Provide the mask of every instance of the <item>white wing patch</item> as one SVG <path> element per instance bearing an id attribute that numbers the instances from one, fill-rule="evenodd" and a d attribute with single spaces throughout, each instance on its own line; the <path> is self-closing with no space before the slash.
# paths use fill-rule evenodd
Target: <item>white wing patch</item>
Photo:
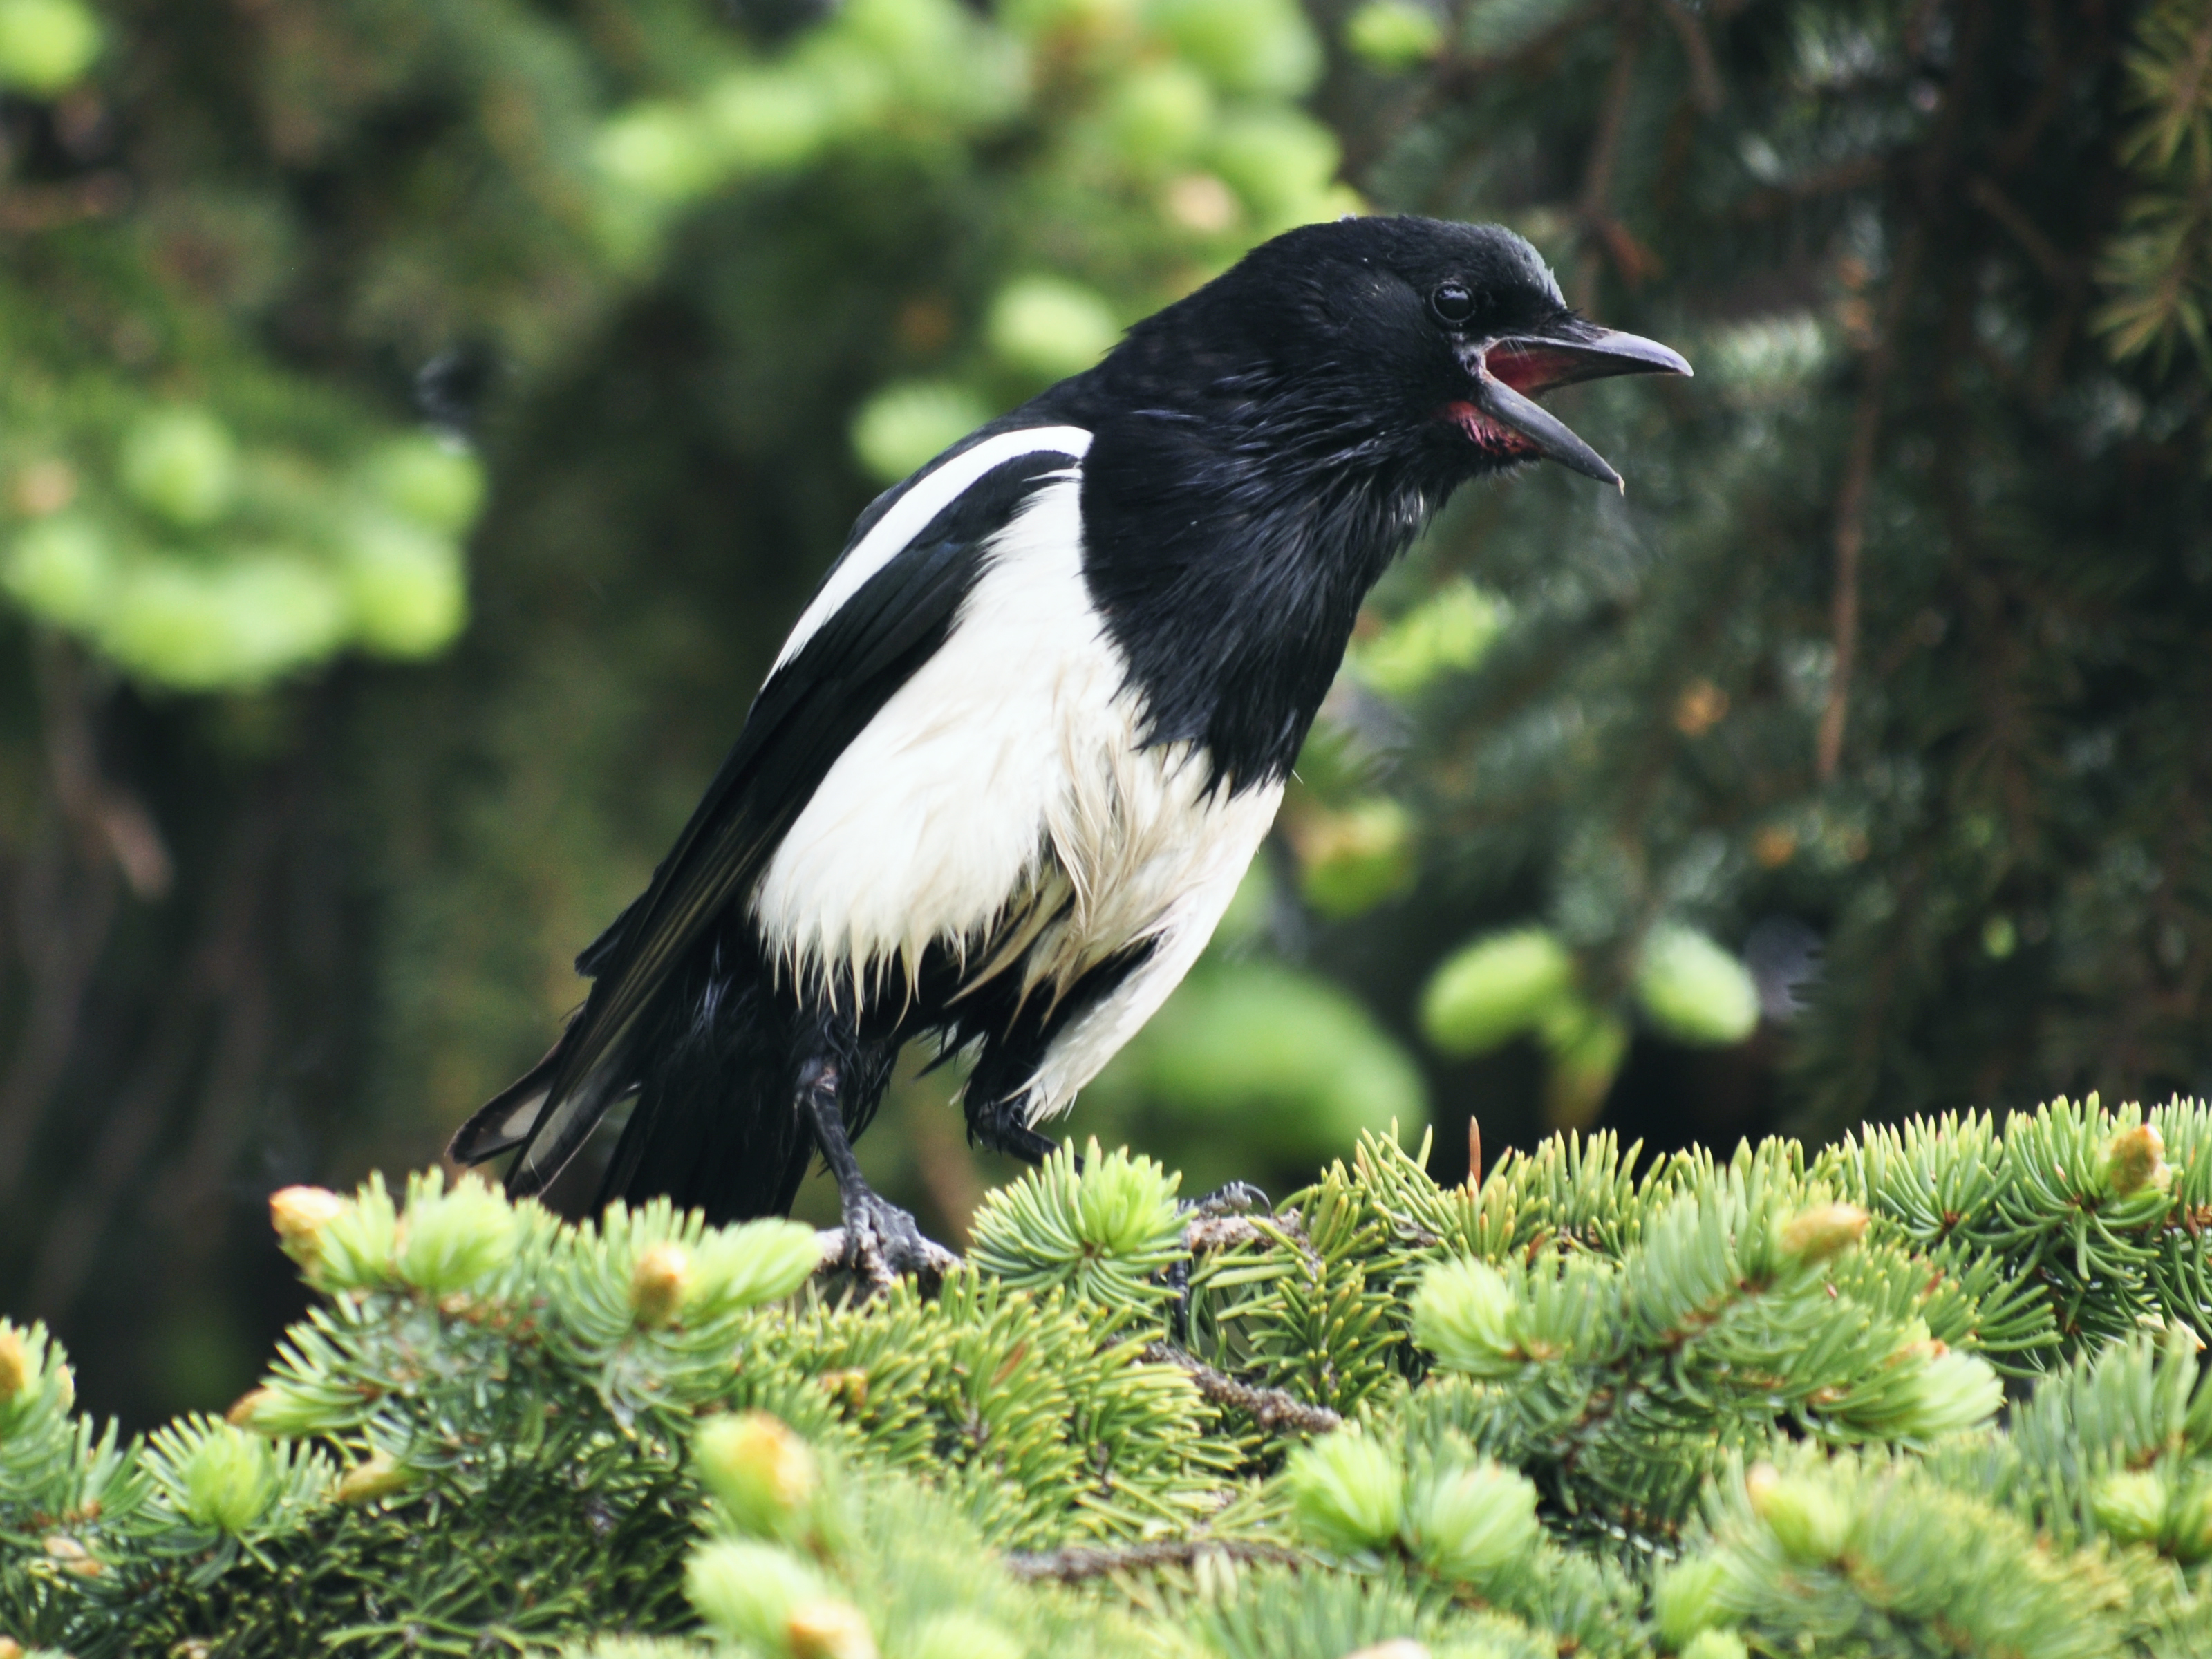
<path id="1" fill-rule="evenodd" d="M 998 466 L 1022 456 L 1042 452 L 1068 453 L 1080 461 L 1092 442 L 1090 432 L 1073 427 L 1044 427 L 1000 434 L 951 459 L 917 481 L 835 566 L 793 629 L 774 665 L 779 670 L 793 659 L 810 637 L 960 494 Z"/>
<path id="2" fill-rule="evenodd" d="M 1205 757 L 1184 745 L 1141 750 L 1137 703 L 1125 692 L 1126 663 L 1091 604 L 1083 575 L 1079 476 L 1073 472 L 1043 484 L 989 549 L 987 565 L 945 642 L 888 702 L 834 764 L 770 860 L 752 904 L 763 939 L 787 975 L 852 1003 L 907 993 L 927 949 L 941 941 L 969 963 L 972 984 L 1020 968 L 1025 993 L 1056 1000 L 1092 967 L 1140 940 L 1154 941 L 1151 958 L 1056 1037 L 1029 1091 L 1032 1118 L 1060 1109 L 1164 1000 L 1202 949 L 1275 814 L 1281 787 L 1209 792 Z M 1018 433 L 1023 452 L 1071 447 L 1072 428 Z M 973 476 L 1010 458 L 1001 452 Z"/>

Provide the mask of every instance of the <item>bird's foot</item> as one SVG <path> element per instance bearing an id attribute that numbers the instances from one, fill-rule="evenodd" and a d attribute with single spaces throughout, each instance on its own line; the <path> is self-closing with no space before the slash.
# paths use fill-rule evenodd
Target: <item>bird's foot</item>
<path id="1" fill-rule="evenodd" d="M 1180 1212 L 1185 1218 L 1184 1246 L 1193 1255 L 1255 1240 L 1261 1235 L 1246 1217 L 1253 1212 L 1265 1212 L 1273 1207 L 1265 1192 L 1249 1182 L 1233 1181 L 1197 1199 L 1179 1200 Z M 1177 1344 L 1189 1341 L 1191 1322 L 1189 1278 L 1190 1261 L 1188 1258 L 1174 1262 L 1163 1275 L 1174 1294 L 1168 1309 L 1170 1331 Z"/>
<path id="2" fill-rule="evenodd" d="M 825 1267 L 848 1272 L 864 1285 L 864 1296 L 885 1288 L 903 1274 L 913 1273 L 924 1290 L 934 1290 L 946 1273 L 961 1265 L 959 1257 L 924 1236 L 911 1214 L 878 1197 L 866 1182 L 853 1152 L 840 1102 L 841 1073 L 836 1060 L 817 1055 L 800 1066 L 797 1080 L 799 1107 L 838 1185 L 842 1228 L 822 1239 Z"/>
<path id="3" fill-rule="evenodd" d="M 1268 1194 L 1254 1184 L 1242 1181 L 1232 1181 L 1199 1198 L 1181 1201 L 1183 1212 L 1195 1221 L 1240 1215 L 1271 1208 Z"/>
<path id="4" fill-rule="evenodd" d="M 850 1273 L 872 1290 L 886 1288 L 898 1278 L 911 1273 L 925 1289 L 936 1289 L 946 1274 L 961 1266 L 961 1257 L 923 1235 L 914 1216 L 863 1187 L 843 1196 L 842 1229 L 828 1254 L 830 1265 Z"/>

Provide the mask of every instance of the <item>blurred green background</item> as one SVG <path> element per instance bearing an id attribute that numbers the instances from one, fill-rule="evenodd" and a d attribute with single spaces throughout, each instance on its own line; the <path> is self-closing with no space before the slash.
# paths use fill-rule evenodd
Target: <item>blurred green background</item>
<path id="1" fill-rule="evenodd" d="M 1273 836 L 1212 952 L 1065 1126 L 1159 1155 L 1196 1191 L 1238 1176 L 1283 1191 L 1393 1121 L 1444 1179 L 1557 1127 L 1606 1124 L 1661 1146 L 1948 1108 L 2204 1091 L 2212 1061 L 2212 606 L 2205 306 L 2212 282 L 2212 6 L 2026 0 L 0 0 L 0 1312 L 50 1319 L 80 1359 L 84 1395 L 133 1422 L 234 1397 L 297 1304 L 262 1211 L 272 1187 L 426 1164 L 461 1116 L 538 1054 L 580 993 L 568 962 L 644 881 L 728 742 L 779 640 L 868 496 L 984 418 L 1096 359 L 1124 326 L 1296 222 L 1372 210 L 1503 220 L 1534 239 L 1589 313 L 1680 346 L 1698 378 L 1570 392 L 1561 407 L 1630 479 L 1625 499 L 1553 471 L 1468 493 L 1376 594 Z M 951 1241 L 1000 1167 L 969 1153 L 945 1074 L 902 1079 L 863 1162 Z"/>

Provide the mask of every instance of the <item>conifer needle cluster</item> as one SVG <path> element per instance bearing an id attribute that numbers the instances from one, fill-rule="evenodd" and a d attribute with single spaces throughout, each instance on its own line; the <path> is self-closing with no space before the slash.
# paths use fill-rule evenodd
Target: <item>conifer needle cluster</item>
<path id="1" fill-rule="evenodd" d="M 1063 1153 L 986 1206 L 969 1261 L 927 1297 L 909 1283 L 863 1301 L 823 1280 L 817 1236 L 785 1221 L 712 1230 L 659 1202 L 572 1224 L 468 1179 L 277 1194 L 276 1231 L 321 1301 L 226 1420 L 193 1414 L 130 1443 L 76 1412 L 70 1366 L 41 1328 L 0 1327 L 0 1654 L 567 1653 L 577 1659 L 1004 1659 L 1048 1656 L 1740 1658 L 1753 1653 L 2187 1656 L 2212 1647 L 2212 1393 L 2198 1376 L 2212 1110 L 2196 1102 L 2108 1112 L 2091 1100 L 1995 1123 L 1971 1115 L 1875 1131 L 1815 1156 L 1788 1140 L 1648 1162 L 1606 1137 L 1559 1138 L 1450 1190 L 1386 1138 L 1273 1209 L 1180 1204 L 1173 1176 L 1128 1153 Z"/>

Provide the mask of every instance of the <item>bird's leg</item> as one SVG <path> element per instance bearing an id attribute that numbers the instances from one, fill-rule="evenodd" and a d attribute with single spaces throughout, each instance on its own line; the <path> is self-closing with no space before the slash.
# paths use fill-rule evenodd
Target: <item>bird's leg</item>
<path id="1" fill-rule="evenodd" d="M 885 1286 L 900 1275 L 911 1273 L 927 1284 L 959 1265 L 959 1258 L 923 1235 L 911 1214 L 878 1197 L 866 1182 L 852 1149 L 839 1098 L 841 1072 L 837 1060 L 818 1056 L 802 1064 L 798 1079 L 799 1103 L 838 1188 L 844 1237 L 842 1264 L 874 1285 Z"/>

